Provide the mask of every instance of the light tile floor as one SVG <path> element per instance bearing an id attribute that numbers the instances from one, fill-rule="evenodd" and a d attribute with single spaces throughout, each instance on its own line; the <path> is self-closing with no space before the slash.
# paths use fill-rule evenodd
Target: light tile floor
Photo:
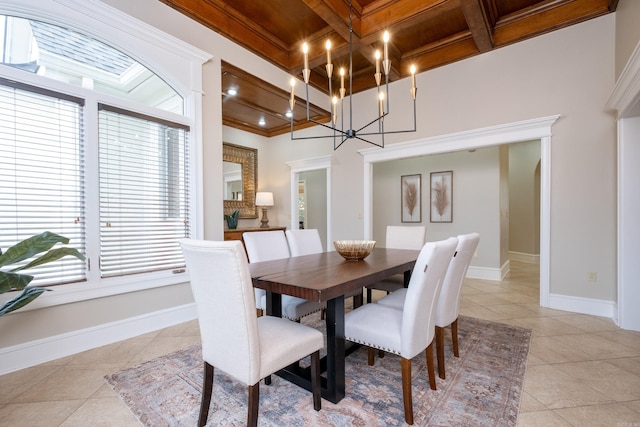
<path id="1" fill-rule="evenodd" d="M 460 312 L 468 316 L 507 323 L 532 329 L 533 334 L 519 418 L 518 427 L 560 426 L 640 427 L 640 333 L 621 330 L 609 319 L 543 308 L 539 307 L 538 266 L 512 261 L 510 275 L 502 282 L 467 279 L 464 284 Z M 197 321 L 186 323 L 5 375 L 0 377 L 0 426 L 116 426 L 120 427 L 139 426 L 138 422 L 103 379 L 104 375 L 200 342 Z"/>

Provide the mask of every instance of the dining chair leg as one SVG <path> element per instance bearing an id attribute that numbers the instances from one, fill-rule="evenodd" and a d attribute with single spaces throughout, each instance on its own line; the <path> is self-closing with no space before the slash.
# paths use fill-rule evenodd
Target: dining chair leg
<path id="1" fill-rule="evenodd" d="M 271 375 L 268 376 L 264 378 L 265 385 L 267 385 L 267 386 L 271 385 L 272 381 Z"/>
<path id="2" fill-rule="evenodd" d="M 434 366 L 433 353 L 433 342 L 431 342 L 425 351 L 429 383 L 432 390 L 436 390 L 436 383 Z"/>
<path id="3" fill-rule="evenodd" d="M 247 427 L 257 427 L 258 416 L 259 404 L 259 386 L 260 382 L 257 383 L 248 387 L 248 412 Z"/>
<path id="4" fill-rule="evenodd" d="M 457 324 L 458 320 L 457 318 L 452 322 L 451 327 L 452 334 L 453 352 L 455 357 L 459 357 L 458 336 L 458 331 Z"/>
<path id="5" fill-rule="evenodd" d="M 203 380 L 203 389 L 202 394 L 200 411 L 198 425 L 200 427 L 205 426 L 208 418 L 208 414 L 212 393 L 214 374 L 214 367 L 208 363 L 204 361 Z"/>
<path id="6" fill-rule="evenodd" d="M 360 294 L 356 295 L 353 296 L 352 300 L 354 309 L 359 307 L 363 305 L 363 296 L 361 292 Z"/>
<path id="7" fill-rule="evenodd" d="M 373 366 L 375 362 L 375 349 L 371 347 L 368 347 L 368 364 L 369 366 Z"/>
<path id="8" fill-rule="evenodd" d="M 311 354 L 311 375 L 312 389 L 314 410 L 319 411 L 321 408 L 321 376 L 320 359 L 320 355 L 319 350 Z"/>
<path id="9" fill-rule="evenodd" d="M 444 328 L 437 326 L 435 327 L 436 349 L 438 369 L 438 373 L 440 378 L 445 379 L 444 350 Z"/>
<path id="10" fill-rule="evenodd" d="M 372 290 L 370 288 L 366 288 L 367 302 L 368 303 L 372 303 Z"/>
<path id="11" fill-rule="evenodd" d="M 411 374 L 411 359 L 407 359 L 403 357 L 401 360 L 402 384 L 403 393 L 403 397 L 405 416 L 405 420 L 407 424 L 412 425 L 413 423 L 412 393 Z"/>

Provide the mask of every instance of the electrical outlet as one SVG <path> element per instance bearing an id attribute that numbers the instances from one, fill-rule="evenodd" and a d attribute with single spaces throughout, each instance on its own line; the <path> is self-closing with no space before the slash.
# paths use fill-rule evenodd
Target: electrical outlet
<path id="1" fill-rule="evenodd" d="M 588 272 L 587 275 L 587 280 L 590 282 L 597 282 L 597 272 Z"/>

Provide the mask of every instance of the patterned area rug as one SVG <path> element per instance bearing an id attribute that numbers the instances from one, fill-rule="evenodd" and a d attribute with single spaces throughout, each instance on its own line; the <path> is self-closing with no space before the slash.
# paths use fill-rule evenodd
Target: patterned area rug
<path id="1" fill-rule="evenodd" d="M 520 400 L 531 336 L 531 330 L 462 316 L 459 321 L 460 358 L 453 357 L 449 330 L 445 331 L 445 355 L 446 381 L 437 377 L 437 391 L 429 388 L 424 356 L 415 357 L 412 364 L 413 386 L 414 426 L 516 426 Z M 360 348 L 346 359 L 346 397 L 336 405 L 323 399 L 321 412 L 314 412 L 310 393 L 274 375 L 271 386 L 260 385 L 259 426 L 388 426 L 405 425 L 401 385 L 400 358 L 390 354 L 378 359 L 373 367 L 367 365 L 366 349 Z M 104 377 L 145 426 L 196 426 L 201 395 L 202 367 L 200 347 L 188 348 Z M 247 404 L 247 388 L 216 369 L 211 409 L 207 426 L 246 426 Z M 309 317 L 303 322 L 320 328 L 322 324 L 317 314 Z"/>

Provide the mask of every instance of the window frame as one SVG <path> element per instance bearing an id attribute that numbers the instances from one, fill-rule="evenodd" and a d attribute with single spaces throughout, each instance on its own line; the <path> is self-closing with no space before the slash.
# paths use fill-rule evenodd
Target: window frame
<path id="1" fill-rule="evenodd" d="M 203 238 L 202 191 L 202 165 L 195 160 L 202 157 L 202 122 L 195 119 L 202 116 L 202 65 L 210 59 L 211 55 L 169 35 L 161 32 L 100 2 L 96 2 L 89 8 L 83 6 L 81 14 L 70 8 L 60 8 L 58 3 L 78 4 L 76 0 L 59 0 L 55 2 L 39 2 L 29 6 L 6 4 L 0 0 L 0 13 L 28 19 L 34 19 L 68 27 L 104 42 L 125 53 L 146 66 L 173 87 L 184 99 L 185 110 L 184 116 L 156 109 L 113 96 L 92 91 L 19 70 L 0 64 L 0 77 L 85 99 L 85 183 L 87 189 L 98 187 L 98 172 L 89 173 L 98 170 L 98 104 L 101 103 L 185 125 L 190 128 L 189 145 L 190 174 L 189 179 L 191 238 Z M 86 281 L 54 286 L 54 292 L 48 292 L 23 309 L 24 311 L 172 285 L 188 282 L 188 274 L 183 271 L 164 271 L 100 279 L 100 269 L 93 266 L 87 270 Z M 99 235 L 98 195 L 93 191 L 86 191 L 86 256 L 97 265 L 100 256 Z M 7 299 L 13 295 L 4 294 L 2 299 Z"/>

